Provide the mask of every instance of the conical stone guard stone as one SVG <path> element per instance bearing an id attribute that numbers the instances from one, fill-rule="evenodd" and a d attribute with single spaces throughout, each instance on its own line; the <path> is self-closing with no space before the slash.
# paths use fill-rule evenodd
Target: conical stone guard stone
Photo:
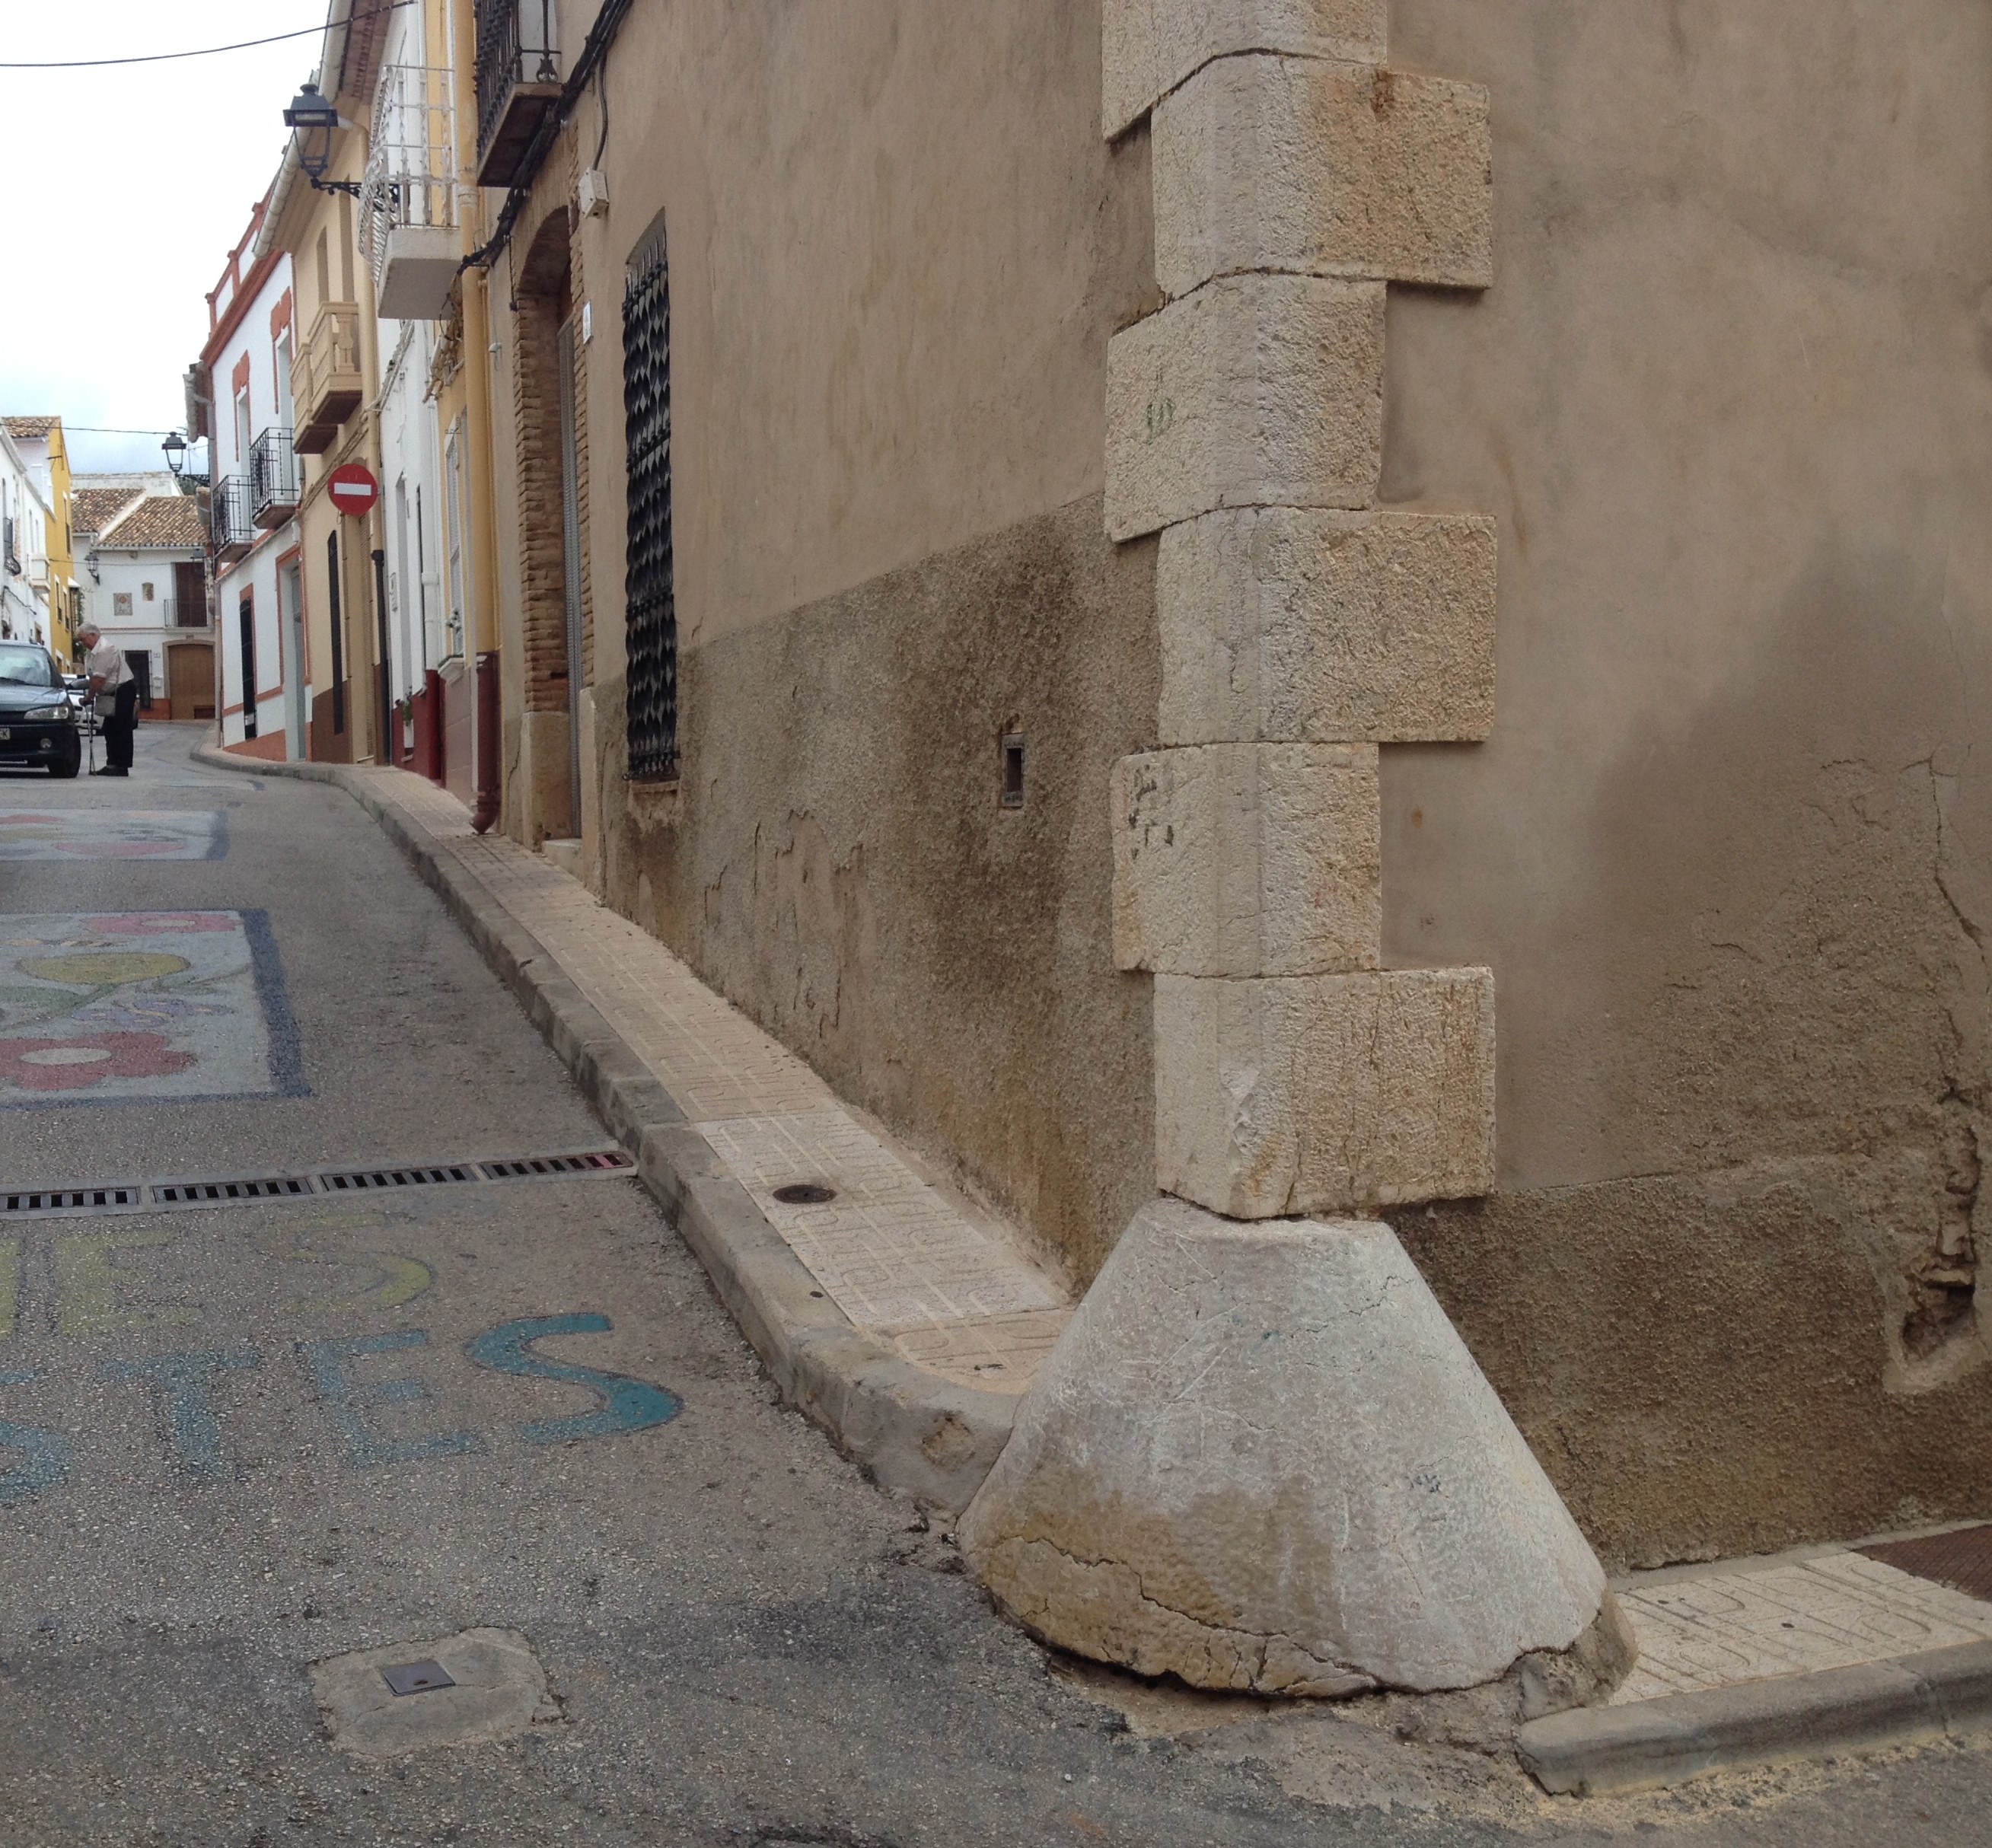
<path id="1" fill-rule="evenodd" d="M 1042 1639 L 1086 1656 L 1207 1688 L 1330 1696 L 1378 1685 L 1424 1692 L 1495 1680 L 1526 1653 L 1568 1649 L 1599 1614 L 1607 1581 L 1588 1543 L 1391 1229 L 1379 1222 L 1229 1221 L 1166 1198 L 1138 1212 L 1019 1407 L 1012 1437 L 960 1523 L 958 1538 L 972 1566 L 1007 1611 Z"/>

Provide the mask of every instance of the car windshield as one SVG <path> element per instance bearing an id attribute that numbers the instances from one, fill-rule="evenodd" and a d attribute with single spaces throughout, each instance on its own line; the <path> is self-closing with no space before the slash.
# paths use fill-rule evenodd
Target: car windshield
<path id="1" fill-rule="evenodd" d="M 60 684 L 52 658 L 45 650 L 36 646 L 0 643 L 0 681 L 36 687 L 50 687 Z"/>

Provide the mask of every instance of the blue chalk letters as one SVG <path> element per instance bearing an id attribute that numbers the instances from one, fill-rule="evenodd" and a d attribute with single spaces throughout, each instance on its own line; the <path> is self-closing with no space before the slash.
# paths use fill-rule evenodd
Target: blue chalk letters
<path id="1" fill-rule="evenodd" d="M 370 1336 L 298 1343 L 298 1350 L 311 1374 L 326 1415 L 346 1441 L 347 1461 L 358 1468 L 482 1451 L 483 1443 L 475 1433 L 462 1431 L 401 1439 L 381 1438 L 367 1426 L 360 1408 L 368 1404 L 402 1404 L 428 1398 L 428 1387 L 414 1379 L 404 1378 L 370 1383 L 356 1382 L 350 1375 L 349 1363 L 360 1356 L 427 1345 L 426 1331 L 407 1329 Z"/>
<path id="2" fill-rule="evenodd" d="M 0 1420 L 0 1448 L 19 1451 L 22 1459 L 12 1469 L 0 1475 L 0 1508 L 23 1502 L 64 1481 L 70 1473 L 73 1451 L 69 1440 L 62 1434 L 39 1427 Z M 39 1376 L 36 1372 L 0 1372 L 0 1386 L 26 1383 Z"/>
<path id="3" fill-rule="evenodd" d="M 213 1392 L 214 1376 L 218 1371 L 258 1367 L 262 1357 L 253 1347 L 161 1355 L 135 1361 L 107 1361 L 98 1366 L 96 1377 L 104 1382 L 144 1382 L 152 1389 L 177 1462 L 187 1475 L 200 1481 L 229 1481 L 236 1473 L 223 1456 Z"/>
<path id="4" fill-rule="evenodd" d="M 589 1389 L 597 1397 L 599 1410 L 565 1418 L 527 1423 L 519 1427 L 520 1436 L 534 1444 L 563 1443 L 661 1425 L 675 1417 L 683 1407 L 680 1397 L 663 1387 L 629 1377 L 550 1359 L 531 1352 L 533 1342 L 555 1335 L 609 1332 L 613 1326 L 608 1316 L 595 1312 L 509 1321 L 466 1343 L 464 1352 L 477 1366 L 500 1372 L 569 1383 Z"/>

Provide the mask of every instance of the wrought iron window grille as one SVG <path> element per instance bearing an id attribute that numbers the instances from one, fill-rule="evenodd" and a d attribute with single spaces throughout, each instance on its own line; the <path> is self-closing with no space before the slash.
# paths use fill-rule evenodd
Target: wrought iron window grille
<path id="1" fill-rule="evenodd" d="M 626 287 L 622 311 L 626 459 L 627 777 L 634 781 L 667 781 L 678 775 L 677 649 L 672 529 L 668 270 L 663 232 L 661 227 L 636 253 Z"/>

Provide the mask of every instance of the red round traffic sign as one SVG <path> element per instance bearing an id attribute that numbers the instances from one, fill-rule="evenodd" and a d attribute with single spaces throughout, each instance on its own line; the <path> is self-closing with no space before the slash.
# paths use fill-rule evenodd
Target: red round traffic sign
<path id="1" fill-rule="evenodd" d="M 370 511 L 378 500 L 379 489 L 376 479 L 364 465 L 356 462 L 343 464 L 331 472 L 328 478 L 328 490 L 339 513 L 349 517 L 362 517 Z"/>

